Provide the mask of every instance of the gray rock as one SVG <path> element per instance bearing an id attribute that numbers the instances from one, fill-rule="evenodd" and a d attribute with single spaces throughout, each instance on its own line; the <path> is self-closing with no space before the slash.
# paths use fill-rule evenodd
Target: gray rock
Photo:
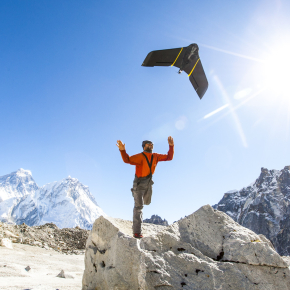
<path id="1" fill-rule="evenodd" d="M 4 247 L 8 248 L 13 249 L 12 243 L 10 239 L 6 238 L 2 238 L 4 239 L 1 239 L 1 244 L 0 244 L 3 248 Z"/>
<path id="2" fill-rule="evenodd" d="M 268 242 L 261 241 L 259 236 L 253 232 L 241 226 L 235 222 L 227 215 L 221 212 L 215 211 L 209 206 L 204 206 L 193 214 L 179 221 L 179 226 L 182 239 L 187 242 L 191 243 L 194 247 L 198 249 L 207 256 L 217 260 L 231 261 L 256 265 L 265 265 L 277 267 L 285 267 L 287 266 L 283 260 L 272 247 L 270 247 Z"/>
<path id="3" fill-rule="evenodd" d="M 290 257 L 288 256 L 282 256 L 283 260 L 288 264 L 289 267 L 290 265 Z"/>
<path id="4" fill-rule="evenodd" d="M 32 267 L 28 266 L 24 269 L 28 272 L 32 269 L 30 268 Z"/>
<path id="5" fill-rule="evenodd" d="M 212 290 L 233 289 L 262 290 L 290 289 L 290 274 L 287 263 L 276 253 L 268 240 L 241 226 L 225 214 L 206 205 L 191 215 L 167 227 L 146 224 L 142 230 L 144 238 L 140 240 L 132 238 L 132 222 L 118 219 L 101 217 L 96 220 L 86 244 L 85 269 L 83 276 L 83 290 L 94 289 L 145 289 L 183 289 L 198 290 L 205 289 Z"/>
<path id="6" fill-rule="evenodd" d="M 60 270 L 62 271 L 57 275 L 57 277 L 62 278 L 74 279 L 74 277 L 72 275 L 68 274 L 65 273 L 64 270 Z"/>

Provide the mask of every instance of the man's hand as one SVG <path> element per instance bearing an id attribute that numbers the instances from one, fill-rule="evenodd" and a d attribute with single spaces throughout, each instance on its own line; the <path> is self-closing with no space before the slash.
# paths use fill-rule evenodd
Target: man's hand
<path id="1" fill-rule="evenodd" d="M 168 143 L 170 146 L 174 146 L 174 142 L 172 137 L 170 135 L 168 138 Z"/>
<path id="2" fill-rule="evenodd" d="M 125 150 L 125 144 L 123 144 L 121 140 L 117 140 L 117 144 L 116 145 L 118 146 L 119 150 Z"/>

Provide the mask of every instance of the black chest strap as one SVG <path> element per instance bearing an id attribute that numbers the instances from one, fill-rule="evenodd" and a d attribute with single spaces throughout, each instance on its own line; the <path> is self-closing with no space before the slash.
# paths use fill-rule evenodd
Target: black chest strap
<path id="1" fill-rule="evenodd" d="M 150 170 L 150 174 L 152 175 L 151 166 L 152 168 L 153 158 L 153 153 L 151 157 L 151 161 L 149 164 L 149 161 L 146 155 L 146 153 L 145 155 L 142 151 L 142 153 L 145 157 Z"/>

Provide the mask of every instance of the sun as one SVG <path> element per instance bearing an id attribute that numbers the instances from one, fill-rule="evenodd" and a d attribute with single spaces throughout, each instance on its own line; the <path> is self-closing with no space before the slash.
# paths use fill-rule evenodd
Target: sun
<path id="1" fill-rule="evenodd" d="M 276 95 L 283 95 L 290 98 L 289 86 L 290 80 L 290 42 L 286 44 L 284 43 L 276 47 L 272 48 L 270 53 L 268 53 L 263 57 L 263 61 L 260 66 L 260 85 Z"/>

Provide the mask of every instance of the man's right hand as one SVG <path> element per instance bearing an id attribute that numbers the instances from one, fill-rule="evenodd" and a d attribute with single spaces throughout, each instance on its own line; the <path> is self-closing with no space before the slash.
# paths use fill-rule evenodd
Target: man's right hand
<path id="1" fill-rule="evenodd" d="M 168 138 L 168 143 L 170 146 L 174 146 L 174 142 L 172 137 L 170 135 Z"/>
<path id="2" fill-rule="evenodd" d="M 125 150 L 125 144 L 123 144 L 121 140 L 117 140 L 117 144 L 116 145 L 118 146 L 119 150 Z"/>

